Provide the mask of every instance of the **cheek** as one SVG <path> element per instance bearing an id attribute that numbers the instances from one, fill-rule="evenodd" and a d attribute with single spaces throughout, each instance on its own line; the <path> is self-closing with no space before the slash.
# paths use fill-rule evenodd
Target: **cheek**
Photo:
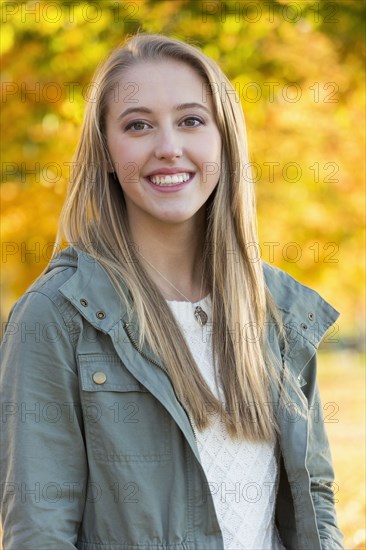
<path id="1" fill-rule="evenodd" d="M 207 147 L 206 154 L 206 158 L 211 160 L 206 163 L 206 169 L 203 163 L 203 173 L 207 172 L 206 173 L 207 184 L 211 187 L 216 185 L 219 179 L 221 170 L 221 145 L 219 140 Z"/>
<path id="2" fill-rule="evenodd" d="M 115 144 L 109 148 L 115 168 L 115 169 L 118 174 L 121 181 L 135 182 L 138 181 L 140 166 L 139 158 L 138 152 L 135 147 L 130 147 L 125 144 Z"/>
<path id="3" fill-rule="evenodd" d="M 211 140 L 207 143 L 205 152 L 208 159 L 209 158 L 213 160 L 211 161 L 217 163 L 215 164 L 220 164 L 221 156 L 221 146 L 222 148 L 221 140 L 219 136 L 216 136 L 216 138 Z"/>
<path id="4" fill-rule="evenodd" d="M 127 158 L 131 160 L 127 160 L 121 165 L 120 172 L 122 179 L 125 183 L 127 185 L 136 187 L 136 183 L 138 182 L 140 177 L 139 168 L 136 162 L 135 162 L 129 157 Z"/>

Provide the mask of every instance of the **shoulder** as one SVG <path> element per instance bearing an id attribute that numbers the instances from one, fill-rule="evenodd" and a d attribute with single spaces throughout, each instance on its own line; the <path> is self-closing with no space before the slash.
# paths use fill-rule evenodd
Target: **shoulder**
<path id="1" fill-rule="evenodd" d="M 38 315 L 43 315 L 49 319 L 57 310 L 65 325 L 70 327 L 75 332 L 73 325 L 78 325 L 78 330 L 82 330 L 84 322 L 91 324 L 98 330 L 107 333 L 126 315 L 126 305 L 98 259 L 75 247 L 71 246 L 64 249 L 52 260 L 44 271 L 25 293 L 14 305 L 8 318 L 14 316 L 31 318 L 36 311 Z"/>
<path id="2" fill-rule="evenodd" d="M 289 329 L 295 331 L 308 340 L 316 347 L 328 329 L 339 318 L 339 312 L 322 297 L 319 293 L 307 286 L 301 283 L 285 271 L 262 260 L 262 266 L 266 285 L 277 306 L 281 313 L 284 324 Z"/>
<path id="3" fill-rule="evenodd" d="M 5 329 L 8 330 L 9 324 L 20 326 L 23 324 L 31 326 L 32 322 L 36 328 L 39 323 L 45 326 L 50 323 L 57 323 L 66 326 L 71 322 L 76 313 L 74 308 L 70 308 L 70 304 L 63 296 L 59 289 L 74 275 L 77 268 L 74 262 L 69 262 L 63 263 L 58 261 L 54 267 L 52 261 L 44 271 L 26 290 L 12 306 L 8 316 Z M 68 256 L 70 251 L 65 254 Z"/>

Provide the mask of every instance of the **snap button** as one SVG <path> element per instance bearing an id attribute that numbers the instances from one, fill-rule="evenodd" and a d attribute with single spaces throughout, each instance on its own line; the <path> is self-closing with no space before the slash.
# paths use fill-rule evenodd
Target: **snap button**
<path id="1" fill-rule="evenodd" d="M 308 319 L 311 321 L 313 321 L 315 316 L 314 317 L 314 313 L 313 312 L 309 312 L 308 315 Z"/>
<path id="2" fill-rule="evenodd" d="M 105 373 L 101 371 L 98 371 L 94 373 L 92 377 L 94 382 L 97 384 L 103 384 L 105 383 L 107 378 Z"/>
<path id="3" fill-rule="evenodd" d="M 300 325 L 303 330 L 307 330 L 308 326 L 304 323 L 300 323 L 302 324 Z"/>
<path id="4" fill-rule="evenodd" d="M 304 378 L 300 373 L 297 378 L 299 382 L 300 387 L 301 387 L 307 384 L 306 380 Z"/>
<path id="5" fill-rule="evenodd" d="M 80 304 L 85 307 L 89 306 L 88 305 L 88 304 L 87 300 L 82 298 L 81 300 L 80 298 Z"/>
<path id="6" fill-rule="evenodd" d="M 107 316 L 106 315 L 104 311 L 98 311 L 96 314 L 97 318 L 99 319 L 103 319 Z"/>

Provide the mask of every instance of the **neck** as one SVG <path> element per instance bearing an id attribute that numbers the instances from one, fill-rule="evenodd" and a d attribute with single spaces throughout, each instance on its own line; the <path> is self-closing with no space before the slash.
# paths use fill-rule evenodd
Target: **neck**
<path id="1" fill-rule="evenodd" d="M 207 295 L 208 291 L 202 277 L 203 262 L 202 257 L 204 238 L 204 220 L 193 223 L 189 219 L 189 222 L 171 225 L 164 227 L 159 226 L 159 230 L 154 229 L 153 224 L 147 229 L 138 224 L 134 225 L 130 223 L 130 229 L 132 236 L 134 250 L 139 259 L 143 263 L 151 278 L 159 288 L 166 299 L 182 301 L 187 300 L 195 302 Z"/>

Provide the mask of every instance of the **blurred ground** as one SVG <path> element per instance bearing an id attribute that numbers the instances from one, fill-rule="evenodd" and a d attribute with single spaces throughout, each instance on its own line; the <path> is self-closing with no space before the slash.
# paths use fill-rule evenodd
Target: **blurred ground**
<path id="1" fill-rule="evenodd" d="M 365 361 L 362 355 L 347 351 L 335 353 L 319 353 L 318 368 L 318 376 L 328 436 L 330 441 L 335 471 L 335 480 L 339 488 L 335 496 L 338 501 L 336 505 L 339 525 L 345 536 L 344 542 L 346 550 L 360 550 L 366 548 L 365 514 L 365 377 Z"/>

